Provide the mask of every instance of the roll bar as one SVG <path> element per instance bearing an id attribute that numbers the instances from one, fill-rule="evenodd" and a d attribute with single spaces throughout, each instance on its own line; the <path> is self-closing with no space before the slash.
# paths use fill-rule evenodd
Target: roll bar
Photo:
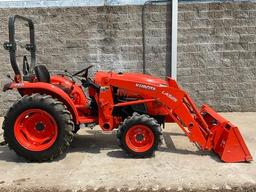
<path id="1" fill-rule="evenodd" d="M 30 52 L 31 56 L 31 69 L 33 70 L 35 66 L 36 62 L 36 52 L 35 37 L 34 24 L 32 20 L 28 18 L 18 15 L 13 15 L 15 16 L 10 16 L 8 21 L 9 37 L 9 42 L 5 42 L 4 45 L 3 45 L 6 50 L 9 50 L 10 54 L 10 61 L 15 74 L 15 77 L 21 76 L 21 73 L 18 66 L 16 59 L 16 51 L 15 32 L 15 22 L 17 19 L 20 20 L 27 22 L 28 24 L 30 36 L 30 43 L 28 44 L 26 44 L 26 50 L 28 50 Z M 29 70 L 29 74 L 30 73 L 33 71 Z"/>

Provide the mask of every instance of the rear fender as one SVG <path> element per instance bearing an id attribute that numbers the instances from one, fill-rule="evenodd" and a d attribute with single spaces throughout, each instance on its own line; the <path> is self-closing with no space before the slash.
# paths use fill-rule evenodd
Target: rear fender
<path id="1" fill-rule="evenodd" d="M 78 112 L 72 100 L 68 95 L 68 94 L 63 91 L 63 90 L 56 86 L 48 83 L 40 82 L 36 82 L 32 83 L 28 82 L 23 82 L 17 83 L 13 82 L 5 85 L 3 91 L 11 90 L 13 89 L 17 89 L 22 96 L 27 94 L 28 95 L 34 94 L 35 93 L 39 93 L 51 95 L 64 103 L 67 107 L 71 113 L 76 124 L 79 124 L 78 117 Z"/>

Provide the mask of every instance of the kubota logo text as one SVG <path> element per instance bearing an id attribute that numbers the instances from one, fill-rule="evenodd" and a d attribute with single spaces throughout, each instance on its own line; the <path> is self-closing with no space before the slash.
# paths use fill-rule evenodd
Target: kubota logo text
<path id="1" fill-rule="evenodd" d="M 162 90 L 162 94 L 166 96 L 172 100 L 172 101 L 177 102 L 177 98 L 174 97 L 174 96 L 167 92 L 163 91 Z"/>
<path id="2" fill-rule="evenodd" d="M 136 86 L 137 87 L 144 89 L 155 91 L 155 87 L 143 84 L 141 84 L 137 83 Z"/>

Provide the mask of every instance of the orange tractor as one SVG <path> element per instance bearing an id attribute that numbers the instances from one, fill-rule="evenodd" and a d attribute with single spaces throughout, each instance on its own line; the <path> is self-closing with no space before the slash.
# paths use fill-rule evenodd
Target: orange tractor
<path id="1" fill-rule="evenodd" d="M 17 15 L 9 18 L 9 41 L 3 45 L 10 53 L 11 64 L 15 74 L 14 79 L 4 86 L 4 91 L 17 89 L 21 97 L 9 110 L 6 115 L 3 124 L 4 138 L 9 147 L 19 155 L 31 161 L 47 161 L 55 158 L 66 151 L 72 141 L 74 133 L 78 131 L 82 123 L 89 128 L 98 125 L 105 131 L 112 131 L 117 128 L 117 139 L 120 146 L 128 155 L 139 158 L 151 157 L 161 144 L 162 134 L 161 126 L 168 122 L 176 122 L 190 140 L 195 143 L 203 150 L 213 150 L 225 162 L 234 162 L 251 161 L 252 157 L 237 127 L 216 113 L 213 109 L 205 105 L 199 110 L 185 91 L 180 88 L 174 80 L 168 77 L 164 80 L 149 75 L 134 73 L 119 73 L 98 71 L 93 78 L 88 77 L 88 71 L 92 66 L 86 68 L 73 74 L 67 72 L 57 75 L 50 75 L 45 65 L 36 65 L 36 49 L 34 35 L 34 24 L 30 19 Z M 24 56 L 22 73 L 16 61 L 16 45 L 14 36 L 15 32 L 15 19 L 25 20 L 30 28 L 30 44 L 26 44 L 26 48 L 31 54 L 31 65 Z"/>

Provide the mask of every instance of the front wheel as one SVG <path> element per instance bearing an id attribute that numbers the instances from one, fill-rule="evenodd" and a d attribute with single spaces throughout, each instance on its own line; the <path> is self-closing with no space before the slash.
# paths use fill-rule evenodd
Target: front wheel
<path id="1" fill-rule="evenodd" d="M 3 124 L 4 136 L 5 141 L 8 143 L 10 149 L 12 149 L 19 155 L 31 161 L 45 161 L 54 159 L 62 153 L 66 151 L 73 137 L 72 129 L 73 131 L 74 126 L 70 112 L 66 109 L 65 105 L 61 102 L 48 95 L 33 94 L 33 95 L 23 97 L 11 107 L 7 113 Z"/>
<path id="2" fill-rule="evenodd" d="M 160 126 L 155 119 L 150 117 L 146 115 L 140 115 L 136 113 L 133 116 L 126 119 L 124 121 L 119 127 L 117 134 L 117 139 L 120 146 L 127 154 L 133 157 L 142 158 L 147 157 L 151 157 L 158 148 L 161 142 L 162 133 L 161 132 L 161 128 Z"/>

